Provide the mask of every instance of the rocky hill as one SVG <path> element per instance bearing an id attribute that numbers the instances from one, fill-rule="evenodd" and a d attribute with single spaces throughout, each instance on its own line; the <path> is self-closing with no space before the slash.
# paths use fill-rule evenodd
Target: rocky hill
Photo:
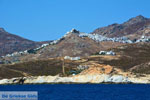
<path id="1" fill-rule="evenodd" d="M 86 36 L 80 36 L 84 34 L 84 35 L 87 33 L 83 33 L 78 31 L 74 29 L 70 30 L 72 31 L 66 33 L 63 37 L 59 39 L 46 44 L 44 44 L 40 47 L 33 49 L 28 50 L 23 52 L 14 53 L 1 58 L 4 60 L 6 60 L 10 62 L 26 61 L 40 59 L 44 59 L 56 57 L 63 57 L 68 56 L 75 57 L 77 56 L 82 57 L 86 57 L 96 53 L 100 51 L 101 50 L 105 50 L 122 45 L 124 44 L 119 42 L 103 41 L 98 41 L 94 38 L 93 38 Z"/>
<path id="2" fill-rule="evenodd" d="M 42 49 L 36 52 L 41 55 L 38 57 L 46 57 L 44 56 L 53 57 L 58 57 L 71 56 L 75 57 L 76 56 L 88 56 L 97 52 L 101 50 L 105 50 L 109 48 L 115 47 L 121 44 L 122 43 L 113 43 L 109 41 L 105 42 L 97 42 L 94 40 L 88 37 L 82 37 L 78 36 L 83 32 L 80 32 L 78 31 L 74 29 L 69 32 L 62 38 L 61 39 L 56 45 L 50 45 L 45 48 Z M 105 45 L 106 44 L 108 45 Z"/>
<path id="3" fill-rule="evenodd" d="M 96 29 L 93 33 L 92 31 L 92 34 L 98 34 L 108 37 L 121 37 L 125 36 L 130 38 L 133 39 L 133 38 L 136 39 L 140 38 L 142 35 L 146 35 L 149 36 L 150 32 L 150 19 L 144 17 L 140 15 L 134 18 L 129 19 L 128 21 L 121 24 L 117 24 L 117 23 L 110 25 L 109 26 Z"/>
<path id="4" fill-rule="evenodd" d="M 133 73 L 137 75 L 150 74 L 150 63 L 149 65 L 150 57 L 150 28 L 150 19 L 146 18 L 142 16 L 137 16 L 122 24 L 114 24 L 107 27 L 97 29 L 93 33 L 89 34 L 81 32 L 75 29 L 73 29 L 65 34 L 62 38 L 44 44 L 36 48 L 37 43 L 13 35 L 6 32 L 5 30 L 1 29 L 1 33 L 3 37 L 8 37 L 7 39 L 3 38 L 1 45 L 8 45 L 7 50 L 9 46 L 10 47 L 15 48 L 19 48 L 24 47 L 25 49 L 32 48 L 24 51 L 22 49 L 21 52 L 17 52 L 4 56 L 0 57 L 0 79 L 4 78 L 8 78 L 28 76 L 56 75 L 63 75 L 62 66 L 66 66 L 65 67 L 66 76 L 81 73 L 95 73 L 95 69 L 97 73 L 111 74 L 117 72 L 112 69 L 118 69 L 124 72 L 129 72 Z M 106 65 L 105 67 L 101 67 L 100 65 Z M 97 72 L 97 66 L 100 67 Z M 20 49 L 14 51 L 19 51 Z M 88 68 L 90 70 L 85 70 Z M 92 69 L 89 68 L 92 66 Z M 7 44 L 10 43 L 11 45 Z"/>
<path id="5" fill-rule="evenodd" d="M 26 39 L 23 38 L 16 35 L 14 35 L 10 33 L 9 33 L 2 28 L 0 28 L 0 56 L 5 56 L 6 54 L 10 54 L 14 52 L 23 51 L 29 49 L 31 49 L 39 47 L 41 44 L 46 43 L 44 42 L 36 42 Z"/>
<path id="6" fill-rule="evenodd" d="M 62 67 L 65 66 L 65 72 L 66 76 L 68 76 L 80 73 L 80 75 L 83 74 L 110 74 L 108 75 L 114 74 L 112 75 L 119 74 L 119 75 L 123 72 L 131 73 L 138 77 L 140 76 L 147 75 L 145 74 L 150 75 L 150 70 L 149 72 L 150 66 L 150 62 L 149 64 L 150 59 L 150 55 L 149 53 L 150 47 L 150 43 L 138 43 L 134 44 L 128 44 L 119 46 L 115 48 L 108 49 L 107 51 L 113 50 L 111 51 L 115 52 L 115 55 L 107 55 L 97 54 L 86 57 L 83 57 L 79 59 L 75 60 L 68 59 L 64 59 L 63 57 L 52 58 L 42 59 L 41 60 L 37 59 L 33 59 L 29 61 L 27 61 L 11 64 L 1 64 L 0 67 L 0 79 L 6 78 L 21 77 L 26 76 L 24 77 L 33 76 L 54 75 L 52 76 L 59 75 L 63 75 L 63 72 Z M 100 66 L 103 65 L 105 66 Z"/>
<path id="7" fill-rule="evenodd" d="M 55 40 L 47 44 L 44 44 L 41 48 L 40 46 L 43 42 L 41 43 L 28 40 L 15 35 L 10 34 L 3 29 L 1 27 L 0 32 L 0 45 L 1 49 L 0 52 L 0 56 L 13 53 L 14 52 L 23 51 L 27 49 L 37 54 L 36 57 L 51 57 L 70 56 L 88 56 L 97 52 L 101 50 L 105 50 L 112 47 L 115 47 L 122 44 L 128 43 L 149 42 L 150 42 L 150 19 L 144 17 L 140 15 L 138 16 L 130 19 L 122 24 L 113 24 L 106 27 L 96 29 L 95 31 L 90 34 L 80 32 L 74 29 L 69 32 L 66 34 L 61 38 L 57 40 Z M 38 47 L 37 49 L 31 50 L 32 49 L 36 47 Z"/>

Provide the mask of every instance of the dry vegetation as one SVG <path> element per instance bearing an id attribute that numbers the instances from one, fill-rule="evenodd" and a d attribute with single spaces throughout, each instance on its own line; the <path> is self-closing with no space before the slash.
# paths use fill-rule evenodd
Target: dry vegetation
<path id="1" fill-rule="evenodd" d="M 33 75 L 31 76 L 46 75 L 53 75 L 62 74 L 62 60 L 60 59 L 55 58 L 55 59 L 42 60 L 38 60 L 26 62 L 14 64 L 8 65 L 0 65 L 3 67 L 0 67 L 0 78 L 10 78 L 24 76 L 29 76 Z M 69 60 L 65 60 L 65 69 L 66 73 L 71 70 L 75 69 L 79 64 L 78 62 L 70 61 Z"/>

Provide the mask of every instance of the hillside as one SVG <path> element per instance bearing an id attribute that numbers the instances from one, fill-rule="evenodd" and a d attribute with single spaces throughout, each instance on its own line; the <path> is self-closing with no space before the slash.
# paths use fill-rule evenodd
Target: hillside
<path id="1" fill-rule="evenodd" d="M 140 15 L 139 16 L 132 18 L 125 22 L 121 24 L 117 24 L 117 23 L 110 25 L 106 27 L 99 28 L 93 31 L 92 34 L 98 34 L 108 37 L 120 37 L 124 36 L 128 37 L 132 39 L 137 39 L 141 37 L 142 35 L 149 36 L 150 30 L 150 19 L 144 17 Z"/>
<path id="2" fill-rule="evenodd" d="M 150 62 L 149 64 L 150 58 L 150 19 L 146 18 L 142 16 L 138 16 L 133 18 L 122 24 L 114 24 L 107 27 L 97 29 L 97 30 L 90 34 L 81 32 L 75 29 L 73 29 L 60 38 L 60 39 L 49 42 L 37 47 L 37 43 L 19 37 L 8 33 L 5 30 L 1 29 L 1 35 L 8 38 L 1 41 L 3 45 L 9 43 L 7 49 L 12 46 L 12 48 L 21 48 L 28 49 L 27 51 L 19 52 L 14 53 L 6 56 L 0 57 L 0 78 L 10 78 L 22 76 L 27 76 L 58 75 L 63 75 L 62 70 L 63 63 L 65 67 L 66 75 L 77 74 L 81 72 L 87 73 L 87 71 L 91 71 L 96 70 L 95 66 L 103 65 L 104 66 L 111 66 L 111 69 L 116 69 L 120 70 L 124 72 L 129 72 L 133 73 L 137 75 L 150 74 Z M 101 73 L 105 72 L 103 68 L 100 67 L 98 73 L 101 72 Z M 70 57 L 76 57 L 81 58 L 76 60 L 71 60 Z M 82 71 L 94 65 L 94 69 L 90 69 L 86 71 Z M 105 54 L 105 52 L 112 52 L 115 54 Z M 108 72 L 111 74 L 111 72 L 116 73 L 112 70 Z M 107 67 L 106 70 L 110 70 Z M 103 52 L 101 55 L 100 51 Z M 18 51 L 21 49 L 17 49 Z M 11 42 L 16 41 L 18 42 Z"/>
<path id="3" fill-rule="evenodd" d="M 35 56 L 38 57 L 51 57 L 70 56 L 88 56 L 97 52 L 101 50 L 105 50 L 112 47 L 115 47 L 122 44 L 131 43 L 146 42 L 150 42 L 150 19 L 144 17 L 140 15 L 138 16 L 130 19 L 122 24 L 113 24 L 106 27 L 99 28 L 90 34 L 80 32 L 75 29 L 72 30 L 63 36 L 59 39 L 51 42 L 36 42 L 25 39 L 15 35 L 13 35 L 7 32 L 3 29 L 1 27 L 0 32 L 0 45 L 1 49 L 0 52 L 0 56 L 13 53 L 14 52 L 23 51 L 27 49 L 29 50 L 31 49 L 40 47 L 40 45 L 44 43 L 48 43 L 45 47 L 39 50 L 35 50 L 36 54 L 40 54 Z"/>
<path id="4" fill-rule="evenodd" d="M 37 52 L 37 53 L 41 55 L 41 56 L 38 57 L 46 57 L 44 56 L 51 57 L 56 57 L 71 56 L 75 57 L 76 56 L 88 56 L 97 52 L 101 50 L 106 50 L 106 49 L 114 47 L 119 45 L 122 43 L 118 43 L 104 42 L 97 42 L 87 37 L 82 37 L 84 38 L 79 37 L 80 32 L 78 33 L 72 31 L 70 32 L 63 38 L 62 39 L 62 40 L 55 45 L 50 45 L 45 48 L 42 49 Z M 108 45 L 105 45 L 106 44 Z"/>
<path id="5" fill-rule="evenodd" d="M 99 56 L 97 57 L 98 56 L 88 59 L 93 61 L 94 60 L 99 62 L 103 64 L 107 64 L 113 66 L 114 66 L 125 71 L 131 71 L 137 73 L 143 73 L 143 74 L 145 73 L 150 74 L 149 70 L 150 64 L 149 66 L 150 56 L 150 43 L 139 43 L 135 44 L 129 44 L 121 46 L 119 46 L 116 48 L 109 49 L 115 52 L 117 56 L 109 58 L 105 57 L 107 59 L 100 59 Z M 109 60 L 110 59 L 112 60 Z"/>
<path id="6" fill-rule="evenodd" d="M 64 63 L 66 75 L 71 75 L 74 73 L 79 73 L 90 67 L 96 68 L 94 67 L 101 65 L 109 65 L 116 69 L 116 68 L 119 69 L 124 72 L 130 72 L 135 74 L 136 75 L 150 74 L 150 70 L 149 72 L 150 66 L 149 62 L 150 60 L 150 52 L 149 54 L 150 47 L 150 43 L 139 43 L 137 44 L 129 44 L 110 49 L 107 51 L 111 50 L 115 52 L 117 54 L 115 55 L 101 55 L 97 54 L 86 57 L 82 57 L 81 59 L 77 60 L 68 60 L 70 59 L 63 60 L 63 57 L 51 58 L 43 59 L 39 60 L 35 59 L 31 61 L 26 62 L 22 62 L 14 64 L 0 65 L 0 75 L 1 77 L 0 78 L 10 78 L 22 76 L 37 76 L 50 75 L 54 75 L 54 76 L 59 74 L 62 75 L 62 71 L 63 61 Z M 114 74 L 115 72 L 115 71 L 108 67 L 109 68 L 105 67 L 107 68 L 103 71 L 109 71 L 110 75 L 112 71 Z M 99 69 L 100 72 L 104 70 L 103 69 Z M 90 69 L 93 70 L 95 69 Z"/>
<path id="7" fill-rule="evenodd" d="M 2 28 L 0 28 L 0 56 L 5 56 L 6 54 L 10 54 L 14 52 L 23 51 L 25 50 L 39 47 L 40 45 L 44 43 L 45 42 L 36 42 L 26 39 L 23 38 L 13 34 L 9 33 Z"/>
<path id="8" fill-rule="evenodd" d="M 101 50 L 105 50 L 122 45 L 123 45 L 123 43 L 107 41 L 103 41 L 99 42 L 95 40 L 88 37 L 80 37 L 79 35 L 83 33 L 78 31 L 74 29 L 72 30 L 66 34 L 61 38 L 57 40 L 53 41 L 48 44 L 44 44 L 40 47 L 35 49 L 31 49 L 28 51 L 24 53 L 20 53 L 12 54 L 13 55 L 3 57 L 2 59 L 6 61 L 6 60 L 10 62 L 27 61 L 40 59 L 44 59 L 58 57 L 70 56 L 73 57 L 79 56 L 80 57 L 86 57 L 96 53 L 97 52 L 99 52 Z"/>

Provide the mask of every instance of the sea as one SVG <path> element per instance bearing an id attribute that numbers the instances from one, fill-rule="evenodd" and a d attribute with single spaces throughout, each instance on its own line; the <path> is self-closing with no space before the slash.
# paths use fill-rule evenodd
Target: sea
<path id="1" fill-rule="evenodd" d="M 150 85 L 144 84 L 39 84 L 36 85 L 0 85 L 0 91 L 37 91 L 38 93 L 38 100 L 150 100 Z"/>

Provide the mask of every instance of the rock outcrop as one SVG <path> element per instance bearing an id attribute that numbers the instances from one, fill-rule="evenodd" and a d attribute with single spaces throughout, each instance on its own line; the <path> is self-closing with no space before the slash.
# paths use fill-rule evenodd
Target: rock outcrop
<path id="1" fill-rule="evenodd" d="M 148 75 L 138 76 L 129 72 L 124 72 L 119 69 L 113 67 L 109 65 L 106 65 L 96 64 L 86 69 L 79 74 L 66 77 L 60 77 L 59 75 L 53 76 L 34 76 L 26 77 L 22 78 L 22 77 L 17 78 L 7 79 L 0 80 L 0 84 L 20 84 L 18 83 L 25 84 L 34 84 L 51 83 L 98 83 L 96 84 L 101 83 L 146 83 L 144 84 L 150 83 L 150 79 L 149 81 L 150 75 Z"/>
<path id="2" fill-rule="evenodd" d="M 122 75 L 114 75 L 100 74 L 96 74 L 94 75 L 80 75 L 68 77 L 51 76 L 47 76 L 27 77 L 23 78 L 25 79 L 24 84 L 37 84 L 48 83 L 52 84 L 57 83 L 132 83 L 139 84 L 137 83 L 146 84 L 150 84 L 149 78 L 150 76 L 146 77 L 126 77 Z M 18 84 L 19 80 L 21 78 L 14 78 L 12 79 L 6 79 L 0 80 L 0 84 Z M 18 80 L 18 81 L 14 81 L 14 80 Z"/>
<path id="3" fill-rule="evenodd" d="M 108 65 L 96 64 L 96 63 L 92 65 L 87 69 L 81 72 L 79 75 L 89 75 L 102 74 L 111 74 L 114 70 L 112 66 Z"/>

